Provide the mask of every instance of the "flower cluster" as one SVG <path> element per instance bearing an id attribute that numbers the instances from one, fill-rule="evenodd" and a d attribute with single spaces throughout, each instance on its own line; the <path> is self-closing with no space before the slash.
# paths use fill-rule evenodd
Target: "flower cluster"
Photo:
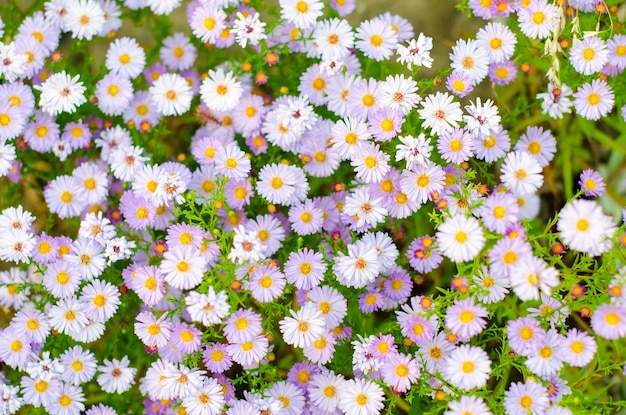
<path id="1" fill-rule="evenodd" d="M 456 40 L 434 79 L 421 75 L 421 68 L 437 66 L 429 52 L 440 46 L 402 17 L 386 13 L 353 25 L 346 18 L 355 8 L 355 1 L 283 0 L 268 12 L 261 1 L 192 0 L 47 0 L 41 9 L 22 12 L 12 6 L 0 7 L 0 233 L 0 325 L 0 415 L 35 410 L 64 415 L 108 415 L 124 413 L 214 415 L 378 414 L 414 410 L 448 415 L 609 413 L 624 405 L 597 393 L 609 387 L 602 375 L 623 376 L 618 341 L 626 337 L 626 211 L 609 150 L 624 155 L 623 129 L 623 116 L 613 110 L 625 97 L 626 41 L 617 3 L 580 0 L 468 0 L 458 7 L 486 21 L 473 37 Z M 170 27 L 177 9 L 183 9 L 181 30 Z M 131 34 L 133 25 L 152 34 L 148 40 Z M 601 154 L 575 160 L 573 149 Z M 605 195 L 620 205 L 609 216 Z M 496 92 L 481 98 L 487 84 Z"/>

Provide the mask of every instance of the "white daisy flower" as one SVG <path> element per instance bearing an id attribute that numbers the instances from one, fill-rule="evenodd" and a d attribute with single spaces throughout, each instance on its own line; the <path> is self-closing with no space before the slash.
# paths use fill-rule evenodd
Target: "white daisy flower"
<path id="1" fill-rule="evenodd" d="M 421 119 L 424 120 L 423 127 L 431 128 L 432 132 L 438 135 L 442 135 L 446 131 L 450 131 L 454 128 L 459 126 L 458 122 L 462 120 L 462 111 L 459 103 L 453 101 L 454 97 L 447 93 L 436 92 L 438 93 L 428 95 L 422 102 L 422 109 L 418 110 Z"/>
<path id="2" fill-rule="evenodd" d="M 175 115 L 180 115 L 188 111 L 191 105 L 193 94 L 191 88 L 186 80 L 178 74 L 170 73 L 162 74 L 149 90 L 152 102 L 161 114 L 166 116 Z"/>
<path id="3" fill-rule="evenodd" d="M 536 159 L 526 152 L 515 151 L 508 154 L 501 168 L 501 174 L 500 179 L 513 193 L 522 195 L 532 193 L 538 190 L 543 185 L 543 177 L 541 167 Z"/>
<path id="4" fill-rule="evenodd" d="M 478 220 L 472 217 L 468 218 L 462 215 L 456 215 L 446 219 L 437 230 L 436 238 L 441 253 L 455 262 L 462 262 L 474 259 L 480 252 L 485 244 L 485 239 L 483 231 Z"/>
<path id="5" fill-rule="evenodd" d="M 229 111 L 236 107 L 242 95 L 243 91 L 241 84 L 236 78 L 233 72 L 229 72 L 225 73 L 223 69 L 220 68 L 216 70 L 209 70 L 207 78 L 202 83 L 200 90 L 202 101 L 211 109 L 215 111 Z"/>
<path id="6" fill-rule="evenodd" d="M 115 359 L 110 360 L 106 359 L 103 360 L 104 365 L 98 366 L 98 370 L 102 373 L 97 377 L 97 381 L 103 391 L 110 393 L 116 393 L 120 394 L 128 390 L 132 386 L 137 369 L 128 366 L 130 362 L 127 356 L 124 356 L 121 360 Z"/>
<path id="7" fill-rule="evenodd" d="M 323 13 L 324 4 L 319 0 L 280 0 L 279 2 L 281 9 L 281 17 L 289 22 L 293 23 L 298 29 L 306 29 L 314 25 L 318 17 L 320 17 Z"/>
<path id="8" fill-rule="evenodd" d="M 39 104 L 42 110 L 54 116 L 62 112 L 72 113 L 87 100 L 84 95 L 86 89 L 81 81 L 79 83 L 80 75 L 72 77 L 64 71 L 51 75 L 46 81 L 39 85 L 33 87 L 41 92 Z"/>
<path id="9" fill-rule="evenodd" d="M 344 382 L 341 389 L 339 389 L 338 404 L 338 408 L 346 415 L 371 415 L 378 414 L 383 410 L 384 393 L 381 387 L 372 381 L 356 378 Z"/>
<path id="10" fill-rule="evenodd" d="M 320 311 L 312 305 L 307 304 L 296 312 L 290 309 L 291 316 L 288 316 L 279 322 L 279 327 L 284 339 L 285 343 L 298 347 L 305 347 L 310 345 L 324 333 L 325 321 Z"/>
<path id="11" fill-rule="evenodd" d="M 105 15 L 104 11 L 96 1 L 92 0 L 78 0 L 71 3 L 71 7 L 67 7 L 63 20 L 64 30 L 72 32 L 72 38 L 90 40 L 101 31 L 105 21 Z"/>
<path id="12" fill-rule="evenodd" d="M 610 249 L 612 245 L 611 239 L 616 231 L 616 227 L 611 217 L 604 214 L 601 208 L 596 201 L 586 200 L 574 200 L 566 205 L 559 213 L 559 219 L 557 223 L 557 229 L 560 233 L 560 237 L 566 245 L 575 250 L 588 253 L 592 256 L 597 256 Z"/>

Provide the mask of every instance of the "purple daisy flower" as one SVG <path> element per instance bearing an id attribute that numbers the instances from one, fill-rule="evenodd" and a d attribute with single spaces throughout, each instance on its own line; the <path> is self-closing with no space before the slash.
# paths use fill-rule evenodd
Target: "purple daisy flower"
<path id="1" fill-rule="evenodd" d="M 359 308 L 365 313 L 372 313 L 381 309 L 384 304 L 384 299 L 382 295 L 379 291 L 375 290 L 368 290 L 360 295 L 358 300 Z"/>
<path id="2" fill-rule="evenodd" d="M 446 83 L 446 87 L 449 91 L 457 96 L 457 97 L 462 98 L 466 96 L 473 91 L 474 86 L 472 77 L 468 74 L 464 72 L 455 70 L 448 77 Z"/>
<path id="3" fill-rule="evenodd" d="M 136 197 L 132 191 L 126 191 L 122 196 L 120 200 L 120 211 L 129 226 L 136 230 L 142 230 L 146 229 L 154 224 L 156 215 L 156 209 L 152 202 L 144 198 Z"/>
<path id="4" fill-rule="evenodd" d="M 203 361 L 208 371 L 215 373 L 222 373 L 228 370 L 232 365 L 232 359 L 230 355 L 227 351 L 227 345 L 220 343 L 215 343 L 206 347 L 203 353 Z"/>
<path id="5" fill-rule="evenodd" d="M 439 138 L 437 146 L 440 153 L 443 159 L 451 163 L 458 164 L 469 160 L 473 156 L 474 148 L 473 138 L 471 134 L 462 128 L 456 128 L 444 132 Z"/>
<path id="6" fill-rule="evenodd" d="M 583 191 L 585 196 L 590 197 L 599 197 L 603 195 L 606 191 L 606 187 L 603 179 L 601 175 L 596 171 L 592 169 L 585 169 L 581 174 L 578 183 Z"/>
<path id="7" fill-rule="evenodd" d="M 394 138 L 401 131 L 404 120 L 401 114 L 394 110 L 387 107 L 384 107 L 377 110 L 370 116 L 369 121 L 370 126 L 369 131 L 374 137 L 376 141 L 388 141 Z"/>
<path id="8" fill-rule="evenodd" d="M 406 255 L 412 268 L 421 273 L 427 273 L 438 267 L 441 262 L 442 262 L 443 258 L 434 245 L 434 238 L 427 235 L 415 239 L 409 246 Z"/>
<path id="9" fill-rule="evenodd" d="M 496 63 L 490 63 L 488 73 L 489 78 L 494 84 L 498 85 L 503 86 L 507 85 L 515 80 L 518 74 L 518 70 L 514 62 L 510 60 L 505 61 Z"/>

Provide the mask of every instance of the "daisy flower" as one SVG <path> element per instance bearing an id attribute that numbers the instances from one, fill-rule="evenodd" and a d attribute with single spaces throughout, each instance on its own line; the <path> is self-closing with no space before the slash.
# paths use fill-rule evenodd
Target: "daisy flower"
<path id="1" fill-rule="evenodd" d="M 596 36 L 588 36 L 581 40 L 576 40 L 569 52 L 569 56 L 570 62 L 576 71 L 584 75 L 591 75 L 601 70 L 608 61 L 608 51 L 607 46 L 603 40 Z"/>
<path id="2" fill-rule="evenodd" d="M 318 22 L 313 33 L 313 39 L 322 58 L 325 59 L 340 59 L 348 55 L 351 49 L 354 45 L 354 34 L 350 25 L 345 19 L 332 18 Z"/>
<path id="3" fill-rule="evenodd" d="M 518 73 L 517 67 L 513 61 L 509 60 L 507 60 L 497 63 L 493 63 L 489 65 L 489 71 L 488 73 L 490 81 L 497 85 L 504 86 L 509 84 L 514 81 Z"/>
<path id="4" fill-rule="evenodd" d="M 246 229 L 243 225 L 239 225 L 234 231 L 233 246 L 230 253 L 228 254 L 228 258 L 236 263 L 241 263 L 247 261 L 254 262 L 267 257 L 267 248 L 261 241 L 259 237 L 259 232 Z"/>
<path id="5" fill-rule="evenodd" d="M 246 368 L 252 368 L 258 366 L 262 359 L 267 355 L 269 344 L 267 337 L 262 335 L 258 335 L 247 341 L 242 343 L 234 343 L 227 346 L 227 351 L 232 357 L 232 359 Z"/>
<path id="6" fill-rule="evenodd" d="M 204 43 L 216 43 L 217 39 L 221 36 L 226 27 L 226 22 L 227 16 L 223 10 L 215 5 L 203 4 L 199 4 L 194 10 L 190 20 L 190 26 L 194 35 Z"/>
<path id="7" fill-rule="evenodd" d="M 594 311 L 591 317 L 591 326 L 596 333 L 598 335 L 605 339 L 612 340 L 624 337 L 626 337 L 626 309 L 623 304 L 619 305 L 607 304 L 602 304 Z"/>
<path id="8" fill-rule="evenodd" d="M 546 0 L 531 0 L 529 6 L 525 8 L 521 8 L 518 12 L 518 20 L 521 31 L 528 37 L 542 39 L 546 38 L 552 34 L 555 26 L 558 22 L 558 7 Z"/>
<path id="9" fill-rule="evenodd" d="M 229 318 L 225 321 L 224 334 L 227 340 L 231 343 L 241 343 L 249 341 L 262 332 L 261 321 L 261 317 L 256 313 L 249 309 L 239 309 L 228 317 Z"/>
<path id="10" fill-rule="evenodd" d="M 399 137 L 401 144 L 396 145 L 396 152 L 395 161 L 406 160 L 406 169 L 411 170 L 418 166 L 425 166 L 431 155 L 432 147 L 430 144 L 430 139 L 427 139 L 423 133 L 421 133 L 417 138 L 410 136 L 403 136 Z"/>
<path id="11" fill-rule="evenodd" d="M 298 29 L 307 29 L 314 25 L 318 17 L 322 16 L 323 3 L 319 0 L 280 0 L 279 2 L 281 9 L 281 18 L 285 19 L 288 22 L 293 23 Z"/>
<path id="12" fill-rule="evenodd" d="M 336 341 L 336 336 L 330 331 L 326 330 L 324 334 L 317 339 L 310 345 L 303 348 L 303 355 L 313 362 L 319 364 L 324 364 L 328 363 L 332 360 L 335 349 Z"/>
<path id="13" fill-rule="evenodd" d="M 429 94 L 422 102 L 422 109 L 417 110 L 421 119 L 424 120 L 423 126 L 431 129 L 432 132 L 438 135 L 455 127 L 459 127 L 458 122 L 462 120 L 462 111 L 459 103 L 453 101 L 453 96 L 447 93 L 438 92 L 435 94 Z"/>
<path id="14" fill-rule="evenodd" d="M 599 197 L 603 195 L 606 191 L 606 187 L 603 179 L 601 175 L 596 171 L 592 169 L 584 169 L 580 176 L 578 183 L 581 188 L 584 192 L 584 195 L 588 197 Z"/>
<path id="15" fill-rule="evenodd" d="M 254 270 L 250 276 L 250 280 L 246 283 L 245 287 L 250 291 L 253 298 L 260 302 L 269 303 L 281 296 L 284 290 L 286 283 L 286 279 L 282 272 L 276 267 L 269 265 L 261 265 Z"/>
<path id="16" fill-rule="evenodd" d="M 298 347 L 305 347 L 310 345 L 323 334 L 325 325 L 321 312 L 312 305 L 306 305 L 296 312 L 290 310 L 291 316 L 287 316 L 279 322 L 279 327 L 284 339 L 285 343 Z"/>
<path id="17" fill-rule="evenodd" d="M 258 45 L 260 40 L 266 39 L 266 35 L 264 30 L 266 23 L 260 21 L 260 17 L 259 13 L 249 14 L 245 15 L 240 12 L 237 12 L 236 19 L 232 29 L 235 34 L 235 39 L 240 47 L 245 48 L 249 44 L 254 46 Z"/>
<path id="18" fill-rule="evenodd" d="M 37 343 L 44 343 L 50 332 L 50 325 L 48 321 L 48 317 L 44 314 L 33 308 L 24 308 L 16 313 L 15 314 L 10 325 L 15 330 L 18 335 L 22 336 L 22 335 Z"/>
<path id="19" fill-rule="evenodd" d="M 477 97 L 475 105 L 472 101 L 469 106 L 464 107 L 469 114 L 462 117 L 466 124 L 465 128 L 474 136 L 486 137 L 495 132 L 501 130 L 500 122 L 501 118 L 498 113 L 498 108 L 495 106 L 493 101 L 489 99 L 482 105 L 480 97 Z"/>
<path id="20" fill-rule="evenodd" d="M 16 330 L 11 327 L 7 327 L 0 335 L 0 358 L 9 366 L 13 368 L 25 368 L 26 364 L 34 359 L 34 354 L 30 344 L 29 339 L 25 336 L 18 334 Z"/>
<path id="21" fill-rule="evenodd" d="M 233 109 L 238 104 L 243 92 L 241 84 L 232 72 L 225 73 L 223 69 L 220 68 L 216 70 L 209 70 L 207 78 L 202 83 L 200 90 L 202 101 L 211 109 L 215 111 L 228 111 Z"/>
<path id="22" fill-rule="evenodd" d="M 91 282 L 82 288 L 79 301 L 85 305 L 84 310 L 87 317 L 92 321 L 104 323 L 109 320 L 116 311 L 121 302 L 118 288 L 107 282 L 103 282 L 96 279 Z"/>
<path id="23" fill-rule="evenodd" d="M 474 137 L 475 157 L 480 160 L 484 160 L 489 163 L 491 163 L 505 156 L 510 148 L 510 139 L 506 130 L 502 130 L 496 133 L 493 132 L 485 137 Z"/>
<path id="24" fill-rule="evenodd" d="M 448 77 L 446 83 L 446 87 L 449 91 L 461 99 L 473 91 L 473 81 L 470 75 L 462 71 L 454 70 Z"/>
<path id="25" fill-rule="evenodd" d="M 192 66 L 196 58 L 197 54 L 196 48 L 190 43 L 189 38 L 182 33 L 177 32 L 163 40 L 163 42 L 158 55 L 168 68 L 181 71 L 188 69 Z"/>
<path id="26" fill-rule="evenodd" d="M 344 381 L 342 386 L 338 391 L 338 408 L 346 415 L 371 415 L 380 413 L 384 407 L 384 393 L 381 387 L 377 384 L 369 380 L 358 378 L 349 380 Z"/>
<path id="27" fill-rule="evenodd" d="M 520 137 L 514 148 L 515 151 L 525 151 L 535 158 L 542 168 L 547 166 L 554 156 L 556 152 L 556 140 L 549 130 L 544 130 L 543 128 L 530 126 L 526 130 Z"/>
<path id="28" fill-rule="evenodd" d="M 335 260 L 334 269 L 338 278 L 343 285 L 350 287 L 361 288 L 374 281 L 380 271 L 380 264 L 377 250 L 370 244 L 359 241 L 355 244 L 348 245 L 348 256 L 340 252 Z"/>
<path id="29" fill-rule="evenodd" d="M 206 269 L 206 259 L 196 250 L 189 246 L 176 245 L 168 250 L 164 255 L 160 267 L 165 276 L 165 281 L 173 287 L 181 289 L 193 289 L 202 281 L 204 272 Z"/>
<path id="30" fill-rule="evenodd" d="M 77 333 L 85 328 L 88 322 L 88 320 L 84 312 L 84 305 L 74 298 L 70 297 L 71 298 L 59 300 L 55 305 L 51 307 L 48 314 L 52 328 L 58 332 L 70 335 Z"/>
<path id="31" fill-rule="evenodd" d="M 516 198 L 512 194 L 508 193 L 496 192 L 485 199 L 479 212 L 484 224 L 489 230 L 494 231 L 500 234 L 504 234 L 509 227 L 518 221 L 518 215 L 519 209 Z"/>
<path id="32" fill-rule="evenodd" d="M 349 115 L 360 120 L 367 120 L 380 106 L 380 101 L 381 95 L 379 89 L 380 82 L 373 78 L 365 79 L 358 78 L 353 84 L 347 97 L 347 111 Z"/>
<path id="33" fill-rule="evenodd" d="M 378 61 L 386 60 L 390 58 L 397 45 L 398 41 L 397 35 L 390 25 L 386 24 L 380 17 L 375 19 L 363 21 L 356 31 L 355 37 L 356 39 L 355 46 L 360 50 L 368 57 Z"/>
<path id="34" fill-rule="evenodd" d="M 543 340 L 545 333 L 536 319 L 529 317 L 521 317 L 515 320 L 510 320 L 507 324 L 507 335 L 510 347 L 516 353 L 524 356 L 528 356 L 532 353 L 537 350 L 538 346 Z"/>
<path id="35" fill-rule="evenodd" d="M 152 102 L 161 114 L 166 116 L 173 115 L 179 115 L 188 111 L 191 105 L 192 91 L 187 81 L 178 74 L 168 73 L 161 76 L 153 85 L 149 90 Z"/>
<path id="36" fill-rule="evenodd" d="M 530 354 L 524 364 L 534 373 L 545 379 L 553 375 L 557 375 L 563 365 L 563 354 L 562 349 L 564 338 L 551 328 L 546 334 L 541 342 L 537 346 L 533 353 Z"/>
<path id="37" fill-rule="evenodd" d="M 429 68 L 432 66 L 433 60 L 430 56 L 430 52 L 433 46 L 432 38 L 426 36 L 422 33 L 420 33 L 417 39 L 409 39 L 407 46 L 402 45 L 398 46 L 396 52 L 399 56 L 397 61 L 408 66 L 408 70 L 412 70 L 413 65 L 418 66 L 423 66 Z"/>
<path id="38" fill-rule="evenodd" d="M 471 260 L 476 257 L 485 245 L 485 238 L 479 222 L 473 217 L 468 218 L 463 215 L 456 215 L 446 219 L 438 228 L 436 236 L 441 253 L 455 262 L 462 262 Z"/>
<path id="39" fill-rule="evenodd" d="M 296 415 L 301 414 L 305 406 L 305 397 L 303 389 L 291 383 L 284 381 L 279 381 L 272 386 L 268 392 L 269 397 L 276 399 L 282 403 L 284 414 L 287 415 Z"/>
<path id="40" fill-rule="evenodd" d="M 557 229 L 563 242 L 572 249 L 579 251 L 588 253 L 592 256 L 597 256 L 606 251 L 613 245 L 610 239 L 614 235 L 616 228 L 611 217 L 604 215 L 602 209 L 595 201 L 585 200 L 574 200 L 566 205 L 559 213 L 559 219 L 557 223 Z"/>
<path id="41" fill-rule="evenodd" d="M 92 352 L 83 350 L 82 346 L 76 346 L 66 349 L 63 354 L 60 355 L 60 360 L 65 369 L 60 377 L 66 382 L 75 385 L 79 385 L 83 383 L 88 382 L 92 379 L 96 372 L 97 361 L 94 354 Z"/>
<path id="42" fill-rule="evenodd" d="M 347 117 L 347 118 L 339 120 L 332 129 L 331 132 L 332 137 L 330 142 L 334 151 L 336 151 L 342 159 L 349 159 L 356 155 L 361 146 L 370 138 L 370 136 L 367 123 L 359 118 Z"/>
<path id="43" fill-rule="evenodd" d="M 459 401 L 453 401 L 449 402 L 448 407 L 449 409 L 442 415 L 459 415 L 463 414 L 480 415 L 490 415 L 492 414 L 488 407 L 483 400 L 474 396 L 462 395 Z"/>
<path id="44" fill-rule="evenodd" d="M 6 102 L 0 102 L 0 141 L 3 142 L 16 137 L 23 132 L 26 122 L 26 117 L 22 109 L 12 104 L 10 100 Z"/>
<path id="45" fill-rule="evenodd" d="M 289 221 L 291 222 L 291 226 L 294 231 L 300 235 L 308 235 L 316 233 L 322 228 L 323 220 L 323 212 L 312 200 L 306 200 L 303 204 L 293 204 L 289 211 Z"/>
<path id="46" fill-rule="evenodd" d="M 36 242 L 33 234 L 23 229 L 10 229 L 0 243 L 0 260 L 18 263 L 22 262 L 26 263 L 30 262 L 31 254 Z"/>
<path id="47" fill-rule="evenodd" d="M 532 193 L 538 190 L 543 185 L 543 179 L 541 167 L 534 157 L 525 151 L 515 151 L 508 154 L 501 168 L 501 174 L 500 179 L 513 193 L 522 195 Z"/>
<path id="48" fill-rule="evenodd" d="M 229 178 L 236 179 L 246 179 L 251 168 L 251 162 L 245 155 L 245 154 L 236 143 L 223 146 L 217 149 L 214 160 L 216 173 L 221 174 Z"/>
<path id="49" fill-rule="evenodd" d="M 379 86 L 379 91 L 381 95 L 381 106 L 388 107 L 399 112 L 403 115 L 407 114 L 418 104 L 421 99 L 417 93 L 418 87 L 416 82 L 401 75 L 389 75 Z"/>
<path id="50" fill-rule="evenodd" d="M 513 32 L 505 25 L 499 22 L 490 22 L 477 32 L 476 37 L 479 46 L 483 48 L 486 51 L 489 58 L 489 63 L 497 63 L 505 61 L 509 59 L 513 56 L 514 50 L 517 40 Z"/>
<path id="51" fill-rule="evenodd" d="M 183 398 L 181 408 L 184 408 L 187 414 L 192 415 L 216 415 L 221 413 L 225 403 L 224 391 L 222 387 L 215 378 L 208 377 L 199 389 Z"/>
<path id="52" fill-rule="evenodd" d="M 468 339 L 478 334 L 484 330 L 487 323 L 485 319 L 488 314 L 487 309 L 480 305 L 476 305 L 472 299 L 467 299 L 463 300 L 458 300 L 451 306 L 447 308 L 445 318 L 445 325 L 450 331 L 461 339 Z"/>
<path id="53" fill-rule="evenodd" d="M 351 163 L 355 168 L 356 178 L 368 183 L 377 183 L 381 181 L 390 168 L 388 164 L 389 159 L 389 155 L 381 151 L 379 146 L 377 144 L 369 143 L 365 143 L 360 146 L 359 152 L 352 157 Z"/>
<path id="54" fill-rule="evenodd" d="M 612 38 L 608 40 L 607 44 L 608 50 L 608 63 L 609 63 L 617 67 L 618 69 L 623 70 L 626 68 L 626 35 L 619 34 L 615 34 Z"/>
<path id="55" fill-rule="evenodd" d="M 590 363 L 594 359 L 597 349 L 597 345 L 595 339 L 585 332 L 573 328 L 567 331 L 567 335 L 562 340 L 562 352 L 563 360 L 573 367 L 583 367 Z"/>
<path id="56" fill-rule="evenodd" d="M 486 352 L 482 349 L 478 347 L 467 345 L 462 345 L 451 351 L 445 360 L 442 373 L 446 380 L 454 386 L 466 391 L 481 387 L 485 385 L 489 377 L 491 369 L 491 362 Z"/>
<path id="57" fill-rule="evenodd" d="M 113 73 L 108 73 L 104 78 L 97 82 L 95 94 L 98 101 L 98 106 L 106 115 L 120 115 L 125 112 L 133 96 L 133 89 L 132 84 L 126 76 Z"/>
<path id="58" fill-rule="evenodd" d="M 33 87 L 41 92 L 39 104 L 42 110 L 53 116 L 55 116 L 62 112 L 67 112 L 72 113 L 87 100 L 84 95 L 86 89 L 81 81 L 79 83 L 80 75 L 72 77 L 64 71 L 50 75 L 41 85 L 36 85 Z"/>
<path id="59" fill-rule="evenodd" d="M 572 96 L 573 92 L 567 85 L 562 83 L 559 87 L 549 82 L 548 87 L 548 92 L 541 93 L 537 94 L 537 98 L 542 100 L 541 106 L 542 108 L 542 113 L 547 114 L 554 119 L 558 119 L 562 118 L 563 114 L 567 114 L 571 113 L 571 109 L 573 102 L 570 97 Z"/>
<path id="60" fill-rule="evenodd" d="M 111 152 L 109 159 L 109 163 L 114 177 L 124 182 L 129 182 L 133 181 L 135 174 L 142 169 L 145 163 L 149 159 L 143 153 L 144 149 L 136 146 L 120 146 Z"/>
<path id="61" fill-rule="evenodd" d="M 216 293 L 213 287 L 210 285 L 206 294 L 201 294 L 194 291 L 189 292 L 185 299 L 186 309 L 193 321 L 199 322 L 206 326 L 213 324 L 220 324 L 229 313 L 230 307 L 227 301 L 226 293 L 223 291 Z"/>
<path id="62" fill-rule="evenodd" d="M 432 193 L 442 191 L 444 186 L 445 173 L 439 165 L 429 161 L 424 165 L 420 165 L 412 171 L 406 170 L 402 173 L 400 184 L 402 190 L 410 199 L 422 204 L 429 200 Z"/>
<path id="63" fill-rule="evenodd" d="M 355 74 L 347 72 L 345 73 L 341 73 L 331 78 L 326 88 L 326 107 L 340 117 L 346 117 L 348 113 L 347 108 L 347 97 L 349 96 L 351 88 L 357 79 Z"/>
<path id="64" fill-rule="evenodd" d="M 488 66 L 490 62 L 488 54 L 480 45 L 479 41 L 472 40 L 458 39 L 450 54 L 451 66 L 454 70 L 463 72 L 469 75 L 475 85 L 481 82 L 488 75 Z"/>
<path id="65" fill-rule="evenodd" d="M 66 13 L 63 17 L 64 30 L 72 33 L 72 38 L 90 40 L 101 31 L 105 21 L 105 14 L 98 2 L 91 0 L 79 0 L 66 9 Z"/>
<path id="66" fill-rule="evenodd" d="M 281 164 L 270 164 L 263 167 L 259 173 L 259 178 L 257 182 L 257 193 L 262 196 L 271 203 L 283 204 L 288 205 L 293 203 L 298 200 L 302 200 L 296 192 L 297 179 L 303 178 L 304 175 L 298 167 Z"/>
<path id="67" fill-rule="evenodd" d="M 134 38 L 122 37 L 114 41 L 109 47 L 106 54 L 105 66 L 112 72 L 126 77 L 130 79 L 136 78 L 144 69 L 146 62 L 145 53 L 143 49 Z"/>
<path id="68" fill-rule="evenodd" d="M 512 383 L 507 391 L 505 391 L 504 404 L 507 415 L 526 415 L 530 413 L 535 414 L 545 413 L 550 403 L 548 395 L 544 387 L 539 383 L 535 381 L 527 380 L 526 383 L 518 382 Z"/>
<path id="69" fill-rule="evenodd" d="M 464 129 L 460 128 L 455 128 L 451 130 L 444 132 L 439 138 L 437 146 L 442 158 L 450 163 L 459 164 L 468 160 L 472 157 L 474 144 L 471 134 Z"/>
<path id="70" fill-rule="evenodd" d="M 47 410 L 60 415 L 77 415 L 84 411 L 85 407 L 84 403 L 85 397 L 82 389 L 74 385 L 64 384 L 61 389 L 58 396 L 48 405 L 46 405 Z"/>
<path id="71" fill-rule="evenodd" d="M 607 115 L 612 109 L 614 104 L 615 98 L 614 94 L 610 86 L 603 80 L 596 79 L 589 83 L 583 84 L 574 95 L 574 105 L 576 112 L 586 119 L 593 120 L 597 120 Z"/>
<path id="72" fill-rule="evenodd" d="M 49 208 L 52 213 L 57 213 L 61 219 L 79 215 L 85 206 L 85 201 L 82 195 L 81 188 L 78 180 L 70 176 L 63 175 L 57 177 L 44 188 L 44 197 Z"/>
<path id="73" fill-rule="evenodd" d="M 208 371 L 215 373 L 222 373 L 229 369 L 232 365 L 232 360 L 230 355 L 227 351 L 227 345 L 220 343 L 216 343 L 207 346 L 203 353 L 203 361 Z"/>
<path id="74" fill-rule="evenodd" d="M 288 282 L 299 288 L 308 290 L 317 286 L 323 281 L 325 272 L 327 267 L 321 254 L 307 248 L 304 248 L 296 252 L 291 252 L 287 261 L 284 267 L 285 274 Z"/>
<path id="75" fill-rule="evenodd" d="M 410 355 L 399 353 L 393 353 L 388 359 L 383 367 L 382 372 L 383 379 L 386 384 L 393 388 L 393 390 L 402 393 L 408 391 L 413 383 L 415 383 L 420 374 L 420 371 L 418 361 Z"/>
<path id="76" fill-rule="evenodd" d="M 343 386 L 345 380 L 342 375 L 338 375 L 331 371 L 327 371 L 313 375 L 310 381 L 310 385 L 308 389 L 309 397 L 313 404 L 314 404 L 322 410 L 331 413 L 337 409 L 339 398 L 339 393 Z"/>
<path id="77" fill-rule="evenodd" d="M 369 228 L 383 221 L 388 212 L 382 205 L 382 198 L 374 198 L 370 193 L 366 186 L 362 186 L 346 197 L 344 208 L 342 213 L 351 217 L 356 222 L 351 226 L 355 229 Z"/>
<path id="78" fill-rule="evenodd" d="M 124 356 L 121 360 L 115 359 L 110 360 L 106 359 L 103 360 L 103 365 L 98 366 L 98 371 L 102 373 L 97 377 L 97 381 L 103 391 L 110 393 L 116 393 L 120 394 L 128 390 L 134 382 L 134 380 L 137 369 L 128 366 L 130 362 L 128 357 Z"/>

